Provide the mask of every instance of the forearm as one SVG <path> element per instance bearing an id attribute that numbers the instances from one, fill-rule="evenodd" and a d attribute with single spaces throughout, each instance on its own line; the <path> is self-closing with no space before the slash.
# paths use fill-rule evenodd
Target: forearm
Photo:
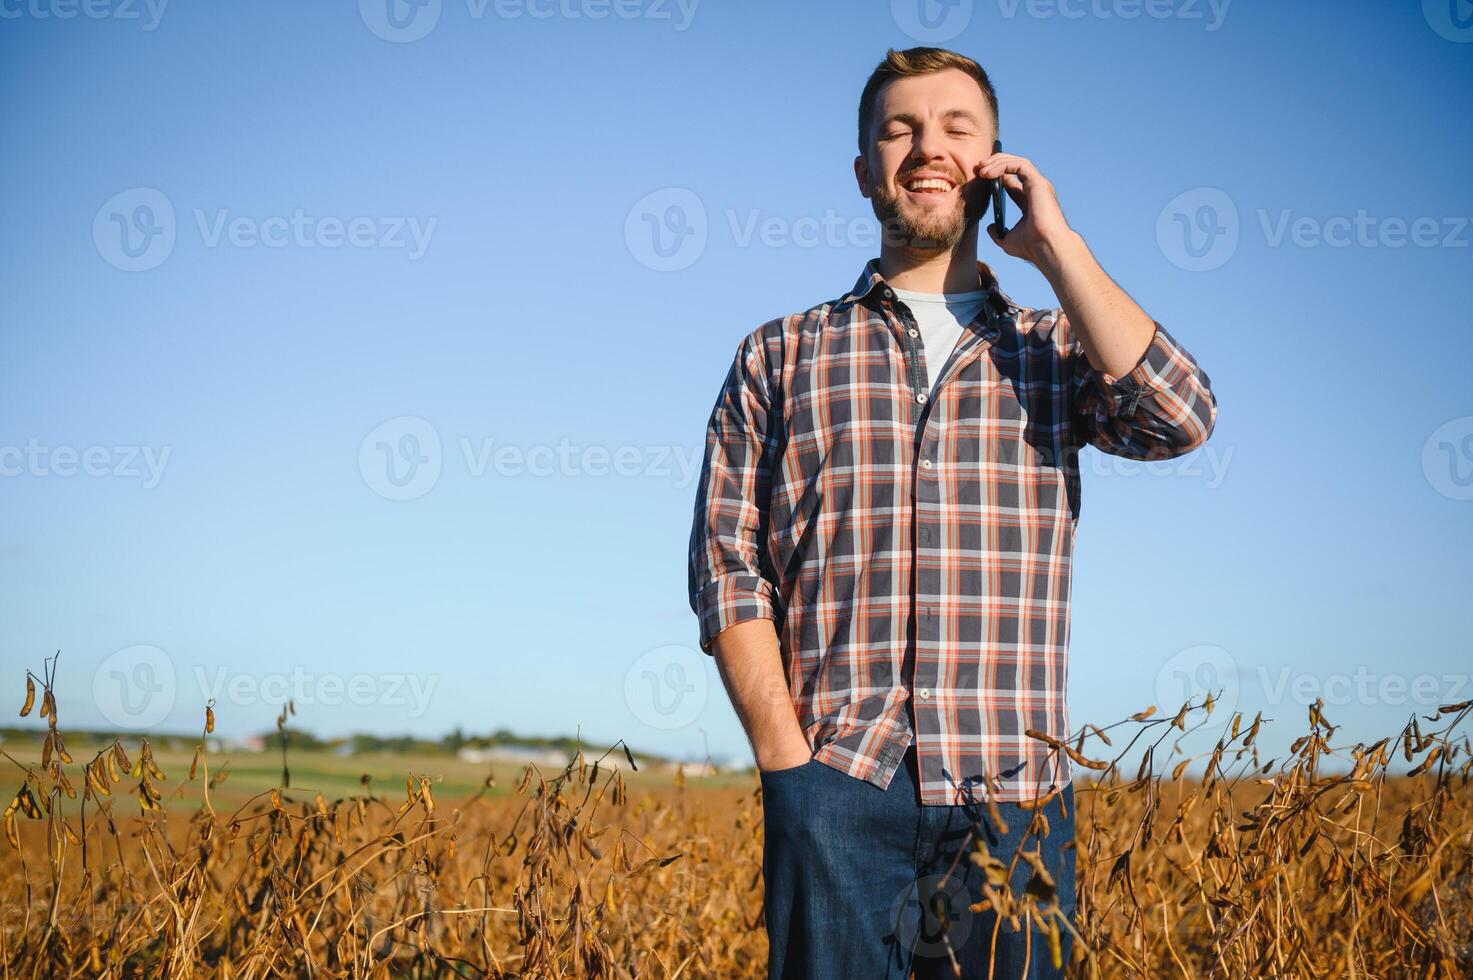
<path id="1" fill-rule="evenodd" d="M 774 624 L 771 619 L 761 618 L 737 623 L 722 631 L 713 642 L 718 669 L 730 699 L 752 746 L 759 769 L 776 769 L 800 763 L 810 757 L 811 752 L 794 708 Z"/>
<path id="2" fill-rule="evenodd" d="M 1057 241 L 1045 245 L 1038 256 L 1037 267 L 1050 283 L 1073 332 L 1093 367 L 1115 378 L 1123 377 L 1138 364 L 1150 343 L 1154 332 L 1154 321 L 1112 280 L 1095 259 L 1081 236 L 1071 230 Z"/>

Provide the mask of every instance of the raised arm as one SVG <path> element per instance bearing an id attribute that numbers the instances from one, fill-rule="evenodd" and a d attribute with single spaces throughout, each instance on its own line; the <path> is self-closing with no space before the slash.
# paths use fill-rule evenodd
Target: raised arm
<path id="1" fill-rule="evenodd" d="M 977 176 L 1000 179 L 1024 217 L 1000 239 L 992 225 L 988 230 L 994 242 L 1008 254 L 1033 263 L 1051 285 L 1060 303 L 1055 328 L 1073 385 L 1073 413 L 1079 444 L 1088 443 L 1110 454 L 1139 459 L 1165 459 L 1188 452 L 1205 442 L 1215 425 L 1216 403 L 1208 378 L 1191 355 L 1105 273 L 1082 238 L 1065 220 L 1053 186 L 1027 158 L 998 152 L 977 166 Z"/>

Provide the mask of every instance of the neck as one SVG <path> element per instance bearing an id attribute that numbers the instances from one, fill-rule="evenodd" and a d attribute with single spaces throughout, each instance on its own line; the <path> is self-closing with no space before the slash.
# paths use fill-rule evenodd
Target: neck
<path id="1" fill-rule="evenodd" d="M 979 277 L 977 252 L 978 225 L 974 223 L 954 246 L 948 249 L 934 250 L 921 249 L 902 244 L 882 243 L 879 268 L 886 281 L 896 288 L 932 293 L 955 293 L 975 291 L 991 284 L 990 271 Z"/>

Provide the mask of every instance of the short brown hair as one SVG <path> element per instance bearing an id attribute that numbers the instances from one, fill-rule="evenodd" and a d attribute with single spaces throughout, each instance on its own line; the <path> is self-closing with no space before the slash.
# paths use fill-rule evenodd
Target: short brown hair
<path id="1" fill-rule="evenodd" d="M 903 50 L 889 49 L 866 83 L 860 99 L 858 144 L 861 156 L 867 151 L 867 135 L 872 124 L 876 96 L 883 85 L 897 78 L 931 73 L 950 68 L 960 69 L 976 80 L 991 111 L 995 128 L 998 122 L 998 108 L 996 95 L 987 73 L 975 60 L 950 50 L 930 47 L 914 47 Z"/>

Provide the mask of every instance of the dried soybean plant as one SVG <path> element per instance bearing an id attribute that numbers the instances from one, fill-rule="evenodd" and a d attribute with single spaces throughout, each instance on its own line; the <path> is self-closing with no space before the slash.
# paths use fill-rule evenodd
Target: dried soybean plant
<path id="1" fill-rule="evenodd" d="M 1049 812 L 1062 813 L 1063 800 L 1056 790 L 1023 807 L 1030 815 L 1022 841 L 1011 855 L 989 853 L 980 823 L 988 819 L 1005 834 L 1007 826 L 996 806 L 979 800 L 965 856 L 985 872 L 971 913 L 990 911 L 994 937 L 1004 928 L 1042 937 L 1038 955 L 1060 965 L 1062 933 L 1074 936 L 1072 974 L 1084 977 L 1473 977 L 1473 802 L 1468 788 L 1473 747 L 1458 730 L 1473 708 L 1473 701 L 1442 705 L 1435 714 L 1412 718 L 1398 737 L 1336 749 L 1322 699 L 1308 708 L 1309 733 L 1294 741 L 1284 762 L 1262 760 L 1257 743 L 1266 719 L 1233 714 L 1210 753 L 1186 755 L 1183 740 L 1206 725 L 1216 704 L 1210 695 L 1199 703 L 1187 702 L 1169 720 L 1150 708 L 1112 726 L 1086 725 L 1066 742 L 1036 730 L 1025 733 L 1070 759 L 1091 777 L 1076 784 L 1077 912 L 1072 922 L 1061 913 L 1054 882 L 1039 856 L 1039 841 L 1050 834 Z M 962 975 L 945 931 L 950 918 L 939 888 L 932 917 L 956 977 Z M 1019 861 L 1032 869 L 1020 894 L 1008 887 Z M 1138 754 L 1134 776 L 1126 781 L 1120 766 Z M 1398 754 L 1410 771 L 1398 777 L 1390 770 Z M 1111 758 L 1098 760 L 1084 751 L 1092 742 Z M 1169 773 L 1155 771 L 1156 760 L 1170 765 Z M 1199 775 L 1187 772 L 1205 756 Z"/>
<path id="2" fill-rule="evenodd" d="M 1177 754 L 1194 714 L 1204 724 L 1213 707 L 1211 697 L 1202 706 L 1185 705 L 1169 723 L 1148 710 L 1131 718 L 1135 733 L 1110 762 L 1095 762 L 1082 753 L 1089 737 L 1111 746 L 1108 732 L 1088 725 L 1073 744 L 1060 747 L 1101 775 L 1079 790 L 1078 853 L 1079 909 L 1076 921 L 1089 955 L 1083 975 L 1146 977 L 1467 977 L 1473 969 L 1473 948 L 1467 937 L 1473 862 L 1473 809 L 1469 795 L 1470 743 L 1458 730 L 1473 708 L 1473 700 L 1442 706 L 1432 715 L 1412 718 L 1398 738 L 1338 748 L 1321 699 L 1307 709 L 1309 732 L 1294 741 L 1284 761 L 1261 759 L 1257 743 L 1266 720 L 1259 713 L 1250 723 L 1238 712 L 1226 723 L 1199 776 L 1186 777 L 1197 756 L 1182 756 L 1167 775 L 1155 775 L 1151 766 L 1174 736 L 1167 758 Z M 1117 765 L 1135 745 L 1145 745 L 1135 778 L 1125 781 Z M 1411 768 L 1403 777 L 1391 774 L 1396 755 Z"/>
<path id="3" fill-rule="evenodd" d="M 206 738 L 200 738 L 187 777 L 172 791 L 146 740 L 132 750 L 113 740 L 81 767 L 80 786 L 57 724 L 54 658 L 40 676 L 28 674 L 25 716 L 40 698 L 45 731 L 40 767 L 4 754 L 21 773 L 22 785 L 4 816 L 12 854 L 0 879 L 7 916 L 0 926 L 0 968 L 6 976 L 384 976 L 594 977 L 727 976 L 748 974 L 760 956 L 757 938 L 742 912 L 751 905 L 751 889 L 732 879 L 731 827 L 760 828 L 754 794 L 742 793 L 735 808 L 710 809 L 680 787 L 672 799 L 631 798 L 624 771 L 636 770 L 634 755 L 621 742 L 594 760 L 580 750 L 562 769 L 548 774 L 529 764 L 513 796 L 493 796 L 494 779 L 456 806 L 438 799 L 429 775 L 407 776 L 402 802 L 374 793 L 366 776 L 355 795 L 329 800 L 319 791 L 288 788 L 284 756 L 282 784 L 226 813 L 208 795 L 229 773 L 221 766 L 211 776 Z M 136 816 L 115 812 L 116 801 L 130 793 L 138 799 Z M 214 704 L 206 705 L 205 737 L 215 730 Z M 745 833 L 748 866 L 761 839 Z"/>
<path id="4" fill-rule="evenodd" d="M 479 792 L 448 802 L 430 773 L 406 776 L 402 800 L 376 791 L 366 775 L 354 793 L 334 798 L 292 783 L 283 747 L 281 784 L 229 810 L 216 792 L 231 770 L 209 758 L 216 706 L 208 705 L 189 771 L 170 781 L 146 740 L 89 745 L 90 760 L 74 761 L 58 724 L 55 657 L 27 676 L 23 716 L 40 709 L 39 764 L 5 752 L 21 783 L 4 815 L 9 856 L 0 875 L 0 975 L 21 977 L 394 976 L 665 978 L 762 976 L 766 951 L 761 922 L 761 788 L 693 789 L 678 771 L 673 784 L 630 794 L 644 779 L 627 747 L 591 759 L 580 751 L 561 769 L 523 768 L 513 792 L 503 795 L 489 774 Z M 1073 934 L 1071 975 L 1082 977 L 1465 977 L 1473 970 L 1473 809 L 1468 788 L 1470 744 L 1459 731 L 1473 703 L 1453 704 L 1412 720 L 1396 738 L 1341 747 L 1320 702 L 1309 709 L 1308 730 L 1281 761 L 1259 758 L 1265 718 L 1223 717 L 1209 698 L 1166 718 L 1149 709 L 1113 726 L 1086 726 L 1066 741 L 1028 733 L 1076 762 L 1077 911 L 1072 921 L 1059 914 L 1056 885 L 1038 858 L 1037 842 L 1057 830 L 1064 800 L 1058 792 L 1028 807 L 1025 844 L 1012 853 L 989 853 L 980 834 L 957 856 L 982 870 L 971 911 L 995 910 L 994 929 L 1029 929 L 1043 939 L 1030 956 L 1060 958 L 1063 934 Z M 1184 740 L 1217 735 L 1213 749 L 1190 755 Z M 1016 892 L 1007 885 L 1025 864 L 1027 885 Z M 978 813 L 1000 824 L 1003 817 L 983 799 Z"/>

